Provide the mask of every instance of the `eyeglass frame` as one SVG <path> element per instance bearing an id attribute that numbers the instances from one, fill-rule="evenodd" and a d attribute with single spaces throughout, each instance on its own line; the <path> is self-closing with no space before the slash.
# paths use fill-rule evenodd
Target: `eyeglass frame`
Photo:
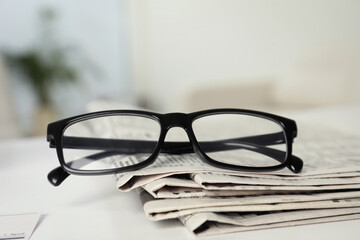
<path id="1" fill-rule="evenodd" d="M 198 155 L 202 161 L 219 168 L 237 171 L 256 172 L 275 171 L 286 167 L 295 173 L 299 173 L 303 165 L 303 161 L 292 153 L 292 144 L 297 134 L 297 126 L 294 120 L 277 115 L 254 110 L 227 108 L 221 108 L 219 109 L 213 109 L 205 110 L 189 113 L 182 113 L 178 112 L 161 114 L 161 113 L 139 110 L 111 110 L 88 113 L 67 118 L 48 124 L 47 133 L 47 139 L 50 148 L 55 148 L 56 150 L 60 166 L 50 171 L 48 175 L 48 179 L 52 185 L 57 186 L 61 184 L 70 174 L 79 175 L 100 175 L 113 174 L 138 170 L 153 164 L 160 153 L 180 154 L 187 153 L 194 153 Z M 122 116 L 120 115 L 129 116 L 145 117 L 157 121 L 160 126 L 160 134 L 155 148 L 149 157 L 145 160 L 137 164 L 119 168 L 95 170 L 86 170 L 74 169 L 68 166 L 65 162 L 63 152 L 63 135 L 66 128 L 76 123 L 96 118 L 112 116 Z M 212 159 L 202 150 L 193 130 L 192 124 L 196 119 L 207 116 L 220 114 L 239 114 L 263 118 L 275 122 L 281 127 L 284 134 L 285 134 L 286 154 L 285 160 L 278 165 L 258 167 L 233 165 L 217 161 Z M 188 136 L 190 142 L 178 142 L 185 143 L 193 148 L 192 149 L 186 148 L 175 150 L 168 149 L 164 151 L 163 147 L 166 145 L 165 138 L 168 131 L 174 127 L 180 127 L 184 129 Z M 176 142 L 167 142 L 172 144 L 172 146 L 176 146 Z"/>

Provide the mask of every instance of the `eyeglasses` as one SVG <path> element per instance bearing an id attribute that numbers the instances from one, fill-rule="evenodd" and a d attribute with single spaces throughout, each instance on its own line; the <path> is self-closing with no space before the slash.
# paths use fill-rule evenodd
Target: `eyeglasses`
<path id="1" fill-rule="evenodd" d="M 52 148 L 56 148 L 60 166 L 52 170 L 48 175 L 49 181 L 55 186 L 60 185 L 70 174 L 87 175 L 97 175 L 118 173 L 136 170 L 147 167 L 155 161 L 159 153 L 174 154 L 196 153 L 203 161 L 216 167 L 237 171 L 275 171 L 286 167 L 296 174 L 301 171 L 303 164 L 302 160 L 292 154 L 292 143 L 297 134 L 296 124 L 293 120 L 272 114 L 257 111 L 236 109 L 211 109 L 188 114 L 182 113 L 175 113 L 161 114 L 152 112 L 133 110 L 119 110 L 96 112 L 72 117 L 48 124 L 47 140 Z M 190 141 L 165 141 L 166 134 L 172 127 L 180 127 L 184 129 Z"/>

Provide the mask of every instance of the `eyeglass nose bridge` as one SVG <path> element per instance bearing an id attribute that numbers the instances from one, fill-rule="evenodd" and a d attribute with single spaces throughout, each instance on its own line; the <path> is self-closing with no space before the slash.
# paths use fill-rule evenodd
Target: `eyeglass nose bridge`
<path id="1" fill-rule="evenodd" d="M 180 127 L 184 129 L 186 131 L 188 127 L 188 119 L 187 114 L 183 113 L 169 113 L 164 115 L 163 123 L 166 128 L 166 130 L 170 130 L 168 129 L 175 127 Z"/>
<path id="2" fill-rule="evenodd" d="M 170 113 L 163 115 L 162 121 L 163 129 L 162 135 L 159 142 L 160 143 L 159 152 L 171 154 L 176 154 L 193 153 L 198 150 L 194 144 L 194 137 L 192 137 L 191 130 L 189 125 L 189 121 L 188 114 L 182 113 Z M 173 141 L 165 141 L 166 136 L 171 128 L 180 128 L 184 130 L 188 138 L 188 141 L 179 141 L 181 142 Z"/>

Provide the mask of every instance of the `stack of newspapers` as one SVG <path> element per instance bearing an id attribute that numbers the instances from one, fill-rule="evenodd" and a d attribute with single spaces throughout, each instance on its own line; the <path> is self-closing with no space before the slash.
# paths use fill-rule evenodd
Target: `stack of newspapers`
<path id="1" fill-rule="evenodd" d="M 172 155 L 161 154 L 152 165 L 139 170 L 115 175 L 117 188 L 122 192 L 137 191 L 146 216 L 153 221 L 163 221 L 169 219 L 178 219 L 192 233 L 197 236 L 204 236 L 235 232 L 337 221 L 360 219 L 360 136 L 337 131 L 325 128 L 315 127 L 302 122 L 297 122 L 299 133 L 293 145 L 293 154 L 301 158 L 305 164 L 301 173 L 295 174 L 286 168 L 279 171 L 257 173 L 233 171 L 213 167 L 205 163 L 194 154 Z M 118 109 L 120 105 L 98 102 L 94 102 L 87 108 L 91 111 L 107 109 Z"/>
<path id="2" fill-rule="evenodd" d="M 161 154 L 153 165 L 141 170 L 115 175 L 118 190 L 125 192 L 136 189 L 143 206 L 144 212 L 150 220 L 157 221 L 178 218 L 188 230 L 197 236 L 215 235 L 225 233 L 309 224 L 356 219 L 360 218 L 360 136 L 353 136 L 330 130 L 307 127 L 301 129 L 294 145 L 294 154 L 303 159 L 304 163 L 303 171 L 299 174 L 294 174 L 288 169 L 272 172 L 257 173 L 232 171 L 216 168 L 206 164 L 194 154 L 172 155 Z"/>

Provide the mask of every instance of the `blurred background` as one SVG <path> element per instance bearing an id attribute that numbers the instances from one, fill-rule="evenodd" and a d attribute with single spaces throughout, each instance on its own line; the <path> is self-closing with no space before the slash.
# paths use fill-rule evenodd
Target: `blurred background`
<path id="1" fill-rule="evenodd" d="M 316 1 L 300 0 L 289 1 L 283 0 L 268 1 L 264 0 L 171 0 L 106 0 L 65 0 L 61 1 L 47 0 L 0 0 L 0 139 L 24 137 L 44 134 L 47 125 L 50 121 L 86 112 L 88 103 L 100 100 L 141 107 L 161 112 L 183 111 L 187 112 L 206 108 L 225 107 L 249 108 L 278 113 L 289 110 L 302 110 L 333 106 L 360 106 L 360 0 L 320 0 Z"/>

